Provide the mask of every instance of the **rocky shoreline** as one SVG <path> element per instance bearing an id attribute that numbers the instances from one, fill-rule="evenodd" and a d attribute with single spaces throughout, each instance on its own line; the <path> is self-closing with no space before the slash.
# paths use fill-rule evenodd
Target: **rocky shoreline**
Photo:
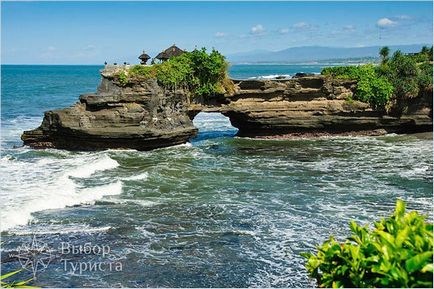
<path id="1" fill-rule="evenodd" d="M 186 88 L 166 89 L 159 85 L 156 79 L 149 79 L 121 85 L 114 79 L 114 71 L 104 69 L 101 73 L 102 79 L 96 93 L 81 95 L 78 103 L 68 108 L 46 112 L 41 126 L 33 130 L 25 131 L 21 137 L 25 145 L 35 148 L 56 148 L 72 150 L 95 150 L 113 148 L 148 150 L 185 143 L 199 132 L 192 121 L 199 112 L 219 112 L 228 117 L 234 127 L 239 129 L 238 136 L 267 139 L 275 139 L 343 135 L 376 135 L 388 133 L 408 133 L 432 131 L 432 100 L 421 97 L 416 97 L 406 113 L 399 116 L 389 115 L 382 111 L 373 110 L 367 103 L 351 100 L 357 83 L 351 80 L 334 79 L 320 75 L 299 75 L 291 79 L 271 80 L 232 80 L 233 92 L 204 98 L 194 96 Z"/>
<path id="2" fill-rule="evenodd" d="M 324 137 L 346 137 L 369 136 L 379 136 L 388 134 L 387 130 L 381 129 L 374 130 L 359 131 L 337 132 L 323 132 L 319 131 L 311 132 L 306 132 L 292 133 L 276 135 L 260 136 L 256 136 L 252 139 L 268 139 L 272 140 L 277 139 L 287 140 L 308 139 L 312 139 Z"/>

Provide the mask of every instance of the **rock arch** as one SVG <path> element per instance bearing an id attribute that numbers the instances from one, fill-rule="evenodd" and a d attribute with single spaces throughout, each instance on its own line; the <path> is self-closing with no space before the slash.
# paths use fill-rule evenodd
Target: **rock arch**
<path id="1" fill-rule="evenodd" d="M 382 111 L 372 110 L 367 103 L 347 100 L 353 95 L 357 82 L 353 81 L 328 78 L 320 75 L 308 75 L 282 80 L 232 80 L 235 88 L 232 94 L 190 99 L 190 92 L 183 89 L 166 90 L 159 86 L 156 79 L 150 79 L 122 86 L 114 81 L 112 75 L 106 71 L 102 71 L 102 80 L 96 93 L 80 95 L 80 102 L 69 108 L 46 112 L 41 126 L 33 130 L 23 132 L 22 139 L 24 144 L 37 148 L 53 147 L 74 150 L 90 150 L 112 148 L 127 148 L 146 150 L 184 143 L 199 133 L 192 121 L 199 112 L 218 112 L 228 117 L 233 126 L 237 128 L 239 136 L 269 136 L 285 134 L 358 132 L 362 131 L 399 132 L 432 131 L 432 102 L 417 98 L 410 111 L 398 117 L 391 116 Z"/>

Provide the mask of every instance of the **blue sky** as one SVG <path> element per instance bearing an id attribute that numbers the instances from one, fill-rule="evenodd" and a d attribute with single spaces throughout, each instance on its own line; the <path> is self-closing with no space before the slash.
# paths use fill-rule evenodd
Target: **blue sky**
<path id="1" fill-rule="evenodd" d="M 225 54 L 256 50 L 281 50 L 289 47 L 314 45 L 347 47 L 381 45 L 432 43 L 432 2 L 219 2 L 17 2 L 2 2 L 1 55 L 3 63 L 29 64 L 33 63 L 54 64 L 99 64 L 105 62 L 138 62 L 137 57 L 144 48 L 151 56 L 175 43 L 181 48 L 190 50 L 196 47 L 214 47 Z"/>

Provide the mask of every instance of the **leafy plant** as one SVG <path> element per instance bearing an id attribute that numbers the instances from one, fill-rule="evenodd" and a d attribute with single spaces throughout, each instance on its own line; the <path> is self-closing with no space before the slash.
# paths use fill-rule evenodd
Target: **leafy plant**
<path id="1" fill-rule="evenodd" d="M 147 79 L 150 78 L 155 77 L 155 68 L 154 70 L 152 66 L 137 65 L 133 65 L 129 70 L 129 73 L 130 77 Z"/>
<path id="2" fill-rule="evenodd" d="M 190 59 L 185 55 L 181 55 L 163 63 L 156 66 L 156 75 L 157 79 L 164 87 L 173 89 L 179 86 L 184 86 L 188 87 L 190 84 L 189 82 L 192 78 L 192 71 Z"/>
<path id="3" fill-rule="evenodd" d="M 358 66 L 351 66 L 329 67 L 323 69 L 321 73 L 324 75 L 328 75 L 336 78 L 357 80 L 357 87 L 353 99 L 368 102 L 375 109 L 382 109 L 386 108 L 389 112 L 394 112 L 400 114 L 406 111 L 412 98 L 420 97 L 426 91 L 432 90 L 433 80 L 432 55 L 433 48 L 423 47 L 419 53 L 405 55 L 398 50 L 389 58 L 389 47 L 384 47 L 379 51 L 383 61 L 378 67 L 371 64 Z"/>
<path id="4" fill-rule="evenodd" d="M 123 72 L 121 72 L 117 75 L 119 83 L 123 86 L 127 84 L 128 83 L 128 79 L 126 73 L 122 71 Z"/>
<path id="5" fill-rule="evenodd" d="M 421 88 L 425 88 L 433 85 L 433 65 L 429 63 L 425 62 L 426 63 L 422 63 L 419 67 L 420 73 L 418 77 L 418 81 L 419 85 Z"/>
<path id="6" fill-rule="evenodd" d="M 23 281 L 17 281 L 9 282 L 9 283 L 3 280 L 8 279 L 8 278 L 15 275 L 22 271 L 22 268 L 21 270 L 13 271 L 0 276 L 0 281 L 2 289 L 3 288 L 39 288 L 37 287 L 36 287 L 28 285 L 28 284 L 33 278 L 28 279 Z"/>
<path id="7" fill-rule="evenodd" d="M 156 78 L 160 85 L 168 89 L 175 89 L 179 87 L 189 89 L 194 95 L 203 96 L 211 96 L 217 94 L 223 93 L 231 90 L 231 84 L 227 75 L 227 69 L 228 65 L 224 56 L 214 49 L 208 54 L 205 48 L 197 49 L 191 52 L 186 52 L 181 55 L 164 62 L 150 66 L 136 65 L 115 75 L 115 77 L 120 85 L 124 86 L 129 82 L 133 81 Z"/>
<path id="8" fill-rule="evenodd" d="M 394 95 L 399 99 L 405 99 L 415 97 L 418 95 L 419 91 L 418 79 L 419 71 L 417 65 L 417 63 L 414 58 L 403 55 L 398 49 L 393 55 L 389 62 L 388 60 L 387 66 L 384 73 L 387 78 L 393 83 L 394 89 Z"/>
<path id="9" fill-rule="evenodd" d="M 320 287 L 428 287 L 433 288 L 433 224 L 425 221 L 425 216 L 421 216 L 416 212 L 405 213 L 405 202 L 398 200 L 393 215 L 373 224 L 375 228 L 371 229 L 366 226 L 359 226 L 353 220 L 350 224 L 352 235 L 343 243 L 337 242 L 333 236 L 318 247 L 318 254 L 306 253 L 301 254 L 307 259 L 306 267 L 310 275 L 316 278 Z"/>
<path id="10" fill-rule="evenodd" d="M 382 57 L 382 61 L 383 63 L 387 61 L 389 57 L 390 50 L 389 47 L 385 46 L 381 48 L 379 52 L 380 56 Z"/>
<path id="11" fill-rule="evenodd" d="M 352 79 L 357 80 L 357 87 L 353 99 L 369 103 L 374 109 L 384 109 L 393 92 L 393 87 L 386 77 L 378 75 L 375 66 L 371 64 L 358 66 L 348 66 L 328 67 L 323 69 L 321 73 L 327 75 L 342 79 Z"/>

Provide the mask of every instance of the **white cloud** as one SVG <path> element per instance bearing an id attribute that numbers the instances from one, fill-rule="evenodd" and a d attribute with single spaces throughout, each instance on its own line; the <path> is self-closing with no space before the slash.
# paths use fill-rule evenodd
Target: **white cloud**
<path id="1" fill-rule="evenodd" d="M 46 49 L 41 52 L 40 57 L 45 58 L 52 58 L 56 56 L 57 52 L 57 48 L 53 46 L 48 46 Z"/>
<path id="2" fill-rule="evenodd" d="M 377 26 L 380 28 L 388 28 L 396 26 L 398 23 L 395 21 L 390 20 L 392 19 L 386 18 L 382 18 L 377 21 Z"/>
<path id="3" fill-rule="evenodd" d="M 92 51 L 96 49 L 97 48 L 93 45 L 88 45 L 82 50 L 88 51 Z"/>
<path id="4" fill-rule="evenodd" d="M 280 34 L 285 34 L 289 33 L 289 29 L 287 28 L 281 28 L 279 31 Z"/>
<path id="5" fill-rule="evenodd" d="M 258 24 L 254 26 L 251 29 L 251 33 L 254 34 L 259 35 L 264 33 L 265 32 L 265 28 L 260 24 Z"/>
<path id="6" fill-rule="evenodd" d="M 312 28 L 312 25 L 306 22 L 297 22 L 299 23 L 295 23 L 292 27 L 299 30 L 306 30 Z"/>
<path id="7" fill-rule="evenodd" d="M 215 35 L 215 37 L 220 38 L 222 38 L 226 36 L 227 34 L 223 32 L 216 32 Z"/>
<path id="8" fill-rule="evenodd" d="M 410 20 L 413 18 L 411 16 L 407 15 L 400 15 L 396 17 L 397 19 L 404 20 Z"/>
<path id="9" fill-rule="evenodd" d="M 345 32 L 352 33 L 356 31 L 356 27 L 353 25 L 347 25 L 343 26 L 342 30 Z"/>

